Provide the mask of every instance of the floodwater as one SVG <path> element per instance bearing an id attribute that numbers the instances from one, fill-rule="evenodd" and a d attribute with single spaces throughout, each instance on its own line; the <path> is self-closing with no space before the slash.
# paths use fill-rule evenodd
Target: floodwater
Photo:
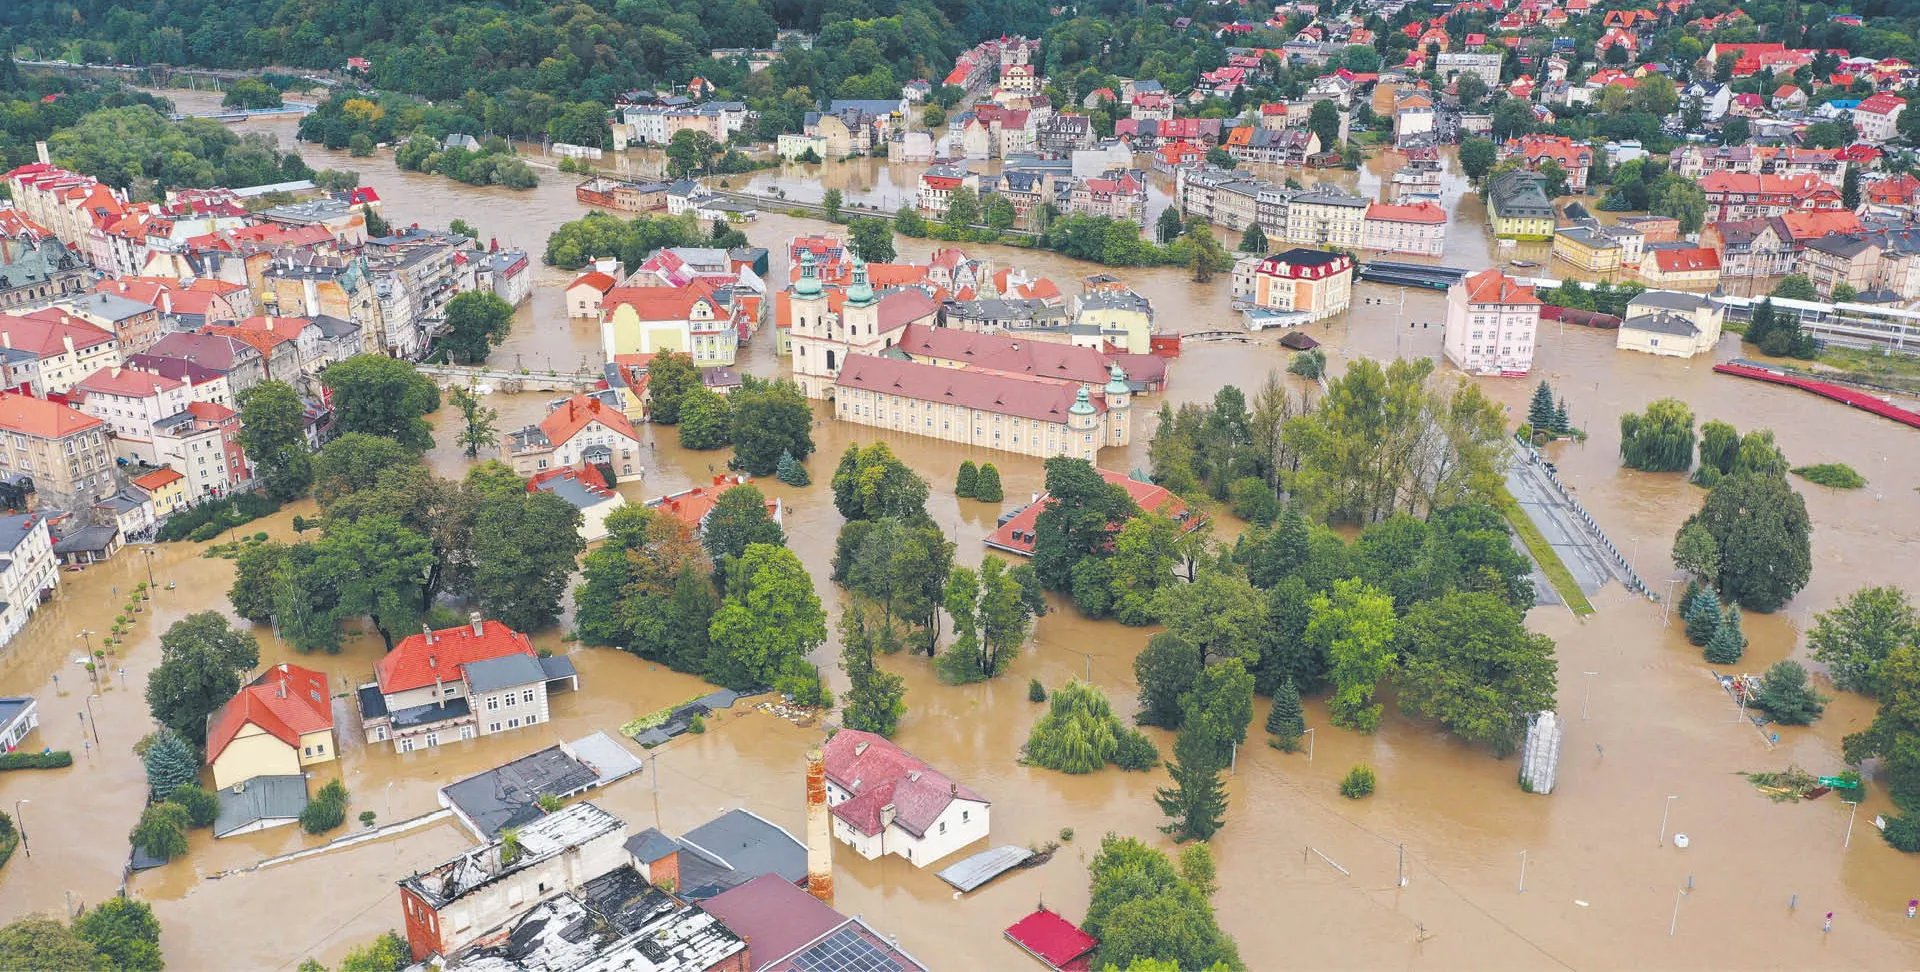
<path id="1" fill-rule="evenodd" d="M 1372 737 L 1328 727 L 1323 706 L 1309 702 L 1313 758 L 1260 746 L 1264 702 L 1231 782 L 1227 825 L 1212 845 L 1220 864 L 1218 915 L 1252 967 L 1544 968 L 1920 967 L 1920 948 L 1903 908 L 1920 893 L 1920 870 L 1880 841 L 1868 821 L 1889 806 L 1877 788 L 1847 841 L 1848 812 L 1836 801 L 1776 806 L 1734 774 L 1796 763 L 1817 774 L 1839 771 L 1839 738 L 1871 720 L 1869 704 L 1843 695 L 1814 728 L 1781 728 L 1778 746 L 1744 723 L 1661 608 L 1608 587 L 1584 622 L 1557 608 L 1532 612 L 1529 624 L 1559 642 L 1561 713 L 1567 724 L 1559 788 L 1549 797 L 1521 793 L 1515 760 L 1497 760 L 1392 712 Z M 1059 603 L 1005 677 L 984 686 L 939 686 L 924 657 L 900 655 L 882 663 L 907 677 L 909 707 L 897 741 L 995 802 L 994 843 L 1041 844 L 1076 832 L 1054 861 L 955 900 L 948 886 L 896 857 L 868 863 L 838 848 L 837 899 L 937 968 L 991 967 L 1016 961 L 999 931 L 1041 902 L 1077 918 L 1087 905 L 1084 863 L 1107 830 L 1167 845 L 1151 795 L 1165 771 L 1067 776 L 1017 765 L 1018 750 L 1041 708 L 1025 701 L 1029 677 L 1054 687 L 1088 672 L 1124 712 L 1134 704 L 1131 659 L 1152 632 L 1082 619 Z M 1793 654 L 1808 616 L 1865 584 L 1899 581 L 1920 537 L 1920 456 L 1904 428 L 1815 398 L 1712 374 L 1706 364 L 1617 353 L 1606 331 L 1544 329 L 1536 369 L 1562 392 L 1589 442 L 1553 446 L 1564 479 L 1657 588 L 1670 576 L 1669 539 L 1702 496 L 1677 476 L 1639 474 L 1617 466 L 1618 416 L 1666 394 L 1688 400 L 1701 418 L 1774 428 L 1793 463 L 1847 462 L 1871 479 L 1867 489 L 1844 493 L 1801 484 L 1816 526 L 1812 585 L 1777 616 L 1748 616 L 1749 672 Z M 442 824 L 344 851 L 217 880 L 215 873 L 318 842 L 289 827 L 216 843 L 197 832 L 190 856 L 130 882 L 162 917 L 166 959 L 177 968 L 290 968 L 310 954 L 324 961 L 400 921 L 393 881 L 465 845 L 454 825 Z M 0 806 L 21 808 L 34 856 L 17 855 L 0 874 L 0 919 L 101 899 L 117 888 L 144 778 L 127 747 L 151 728 L 141 696 L 163 626 L 193 610 L 225 611 L 230 565 L 178 544 L 159 547 L 151 565 L 162 586 L 92 700 L 103 747 L 65 771 L 0 773 Z M 439 785 L 561 739 L 577 738 L 704 692 L 703 684 L 615 651 L 577 647 L 546 631 L 536 641 L 574 658 L 583 690 L 556 697 L 547 727 L 400 755 L 361 740 L 348 698 L 335 700 L 342 758 L 316 775 L 342 775 L 353 796 L 348 818 L 372 809 L 384 823 L 432 811 Z M 591 797 L 630 823 L 680 832 L 739 805 L 803 834 L 803 754 L 819 733 L 746 708 L 657 750 L 656 769 Z M 945 492 L 961 459 L 996 462 L 1012 506 L 1041 487 L 1039 462 L 823 421 L 809 488 L 761 484 L 789 503 L 788 537 L 833 610 L 840 593 L 824 580 L 839 524 L 826 482 L 844 446 L 881 437 L 935 486 L 929 509 L 973 564 L 999 510 Z M 80 749 L 87 688 L 76 633 L 99 629 L 147 567 L 132 550 L 107 565 L 63 576 L 60 594 L 0 656 L 0 693 L 38 696 L 43 726 L 29 744 Z M 302 145 L 311 164 L 362 169 L 396 221 L 464 219 L 536 254 L 551 228 L 580 214 L 565 176 L 528 193 L 482 190 Z M 1313 329 L 1335 357 L 1439 354 L 1440 295 L 1360 285 L 1352 313 Z M 541 269 L 535 298 L 494 360 L 517 354 L 528 368 L 597 360 L 595 329 L 560 317 L 561 271 Z M 1250 344 L 1194 342 L 1173 371 L 1170 399 L 1203 400 L 1225 383 L 1252 389 L 1285 360 L 1269 334 Z M 1230 326 L 1223 279 L 1197 286 L 1172 269 L 1122 273 L 1153 300 L 1166 327 L 1195 332 Z M 704 482 L 726 454 L 681 451 L 670 429 L 645 427 L 657 448 L 644 481 L 621 487 L 634 500 Z M 298 656 L 260 628 L 264 665 L 292 659 L 328 672 L 338 693 L 366 679 L 381 651 L 378 638 L 353 637 L 338 656 Z M 1455 216 L 1446 262 L 1478 268 L 1496 256 L 1456 178 L 1445 203 Z M 1071 284 L 1096 267 L 1004 247 L 967 248 Z M 1362 760 L 1379 770 L 1379 792 L 1358 804 L 1337 797 L 1336 780 Z M 823 225 L 772 215 L 747 228 L 753 242 L 778 252 L 787 236 Z M 505 430 L 538 418 L 545 395 L 493 396 Z M 1490 395 L 1523 411 L 1533 382 L 1482 380 Z M 771 340 L 758 340 L 742 357 L 746 371 L 777 374 Z M 1102 457 L 1108 468 L 1145 467 L 1145 441 Z M 1372 192 L 1393 161 L 1383 156 L 1349 179 Z M 458 475 L 467 460 L 443 445 L 429 459 L 444 475 Z M 286 539 L 294 508 L 256 527 Z M 1672 796 L 1668 844 L 1659 846 L 1661 811 Z M 928 243 L 902 240 L 903 260 L 924 256 Z M 290 122 L 262 124 L 290 139 Z"/>

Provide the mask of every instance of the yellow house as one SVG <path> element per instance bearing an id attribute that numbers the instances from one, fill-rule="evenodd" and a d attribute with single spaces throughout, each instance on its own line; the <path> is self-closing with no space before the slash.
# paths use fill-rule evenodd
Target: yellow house
<path id="1" fill-rule="evenodd" d="M 1507 171 L 1494 177 L 1485 195 L 1489 218 L 1495 237 L 1522 240 L 1548 240 L 1555 235 L 1555 220 L 1553 208 L 1544 191 L 1544 180 L 1535 174 L 1524 171 Z"/>
<path id="2" fill-rule="evenodd" d="M 1150 354 L 1153 314 L 1151 306 L 1145 298 L 1129 290 L 1103 290 L 1084 294 L 1074 299 L 1074 319 L 1071 328 L 1073 344 L 1100 349 L 1106 343 L 1118 344 L 1129 354 Z"/>
<path id="3" fill-rule="evenodd" d="M 170 468 L 163 468 L 132 479 L 130 483 L 144 491 L 152 498 L 155 518 L 162 519 L 189 506 L 185 475 Z"/>
<path id="4" fill-rule="evenodd" d="M 732 366 L 738 349 L 739 326 L 730 307 L 720 302 L 710 285 L 697 280 L 684 287 L 624 287 L 611 289 L 604 298 L 601 325 L 604 356 L 610 361 L 617 356 L 675 351 L 690 354 L 699 367 Z"/>
<path id="5" fill-rule="evenodd" d="M 1578 269 L 1599 273 L 1618 271 L 1622 267 L 1623 249 L 1619 244 L 1594 229 L 1583 226 L 1559 228 L 1554 237 L 1552 255 L 1554 259 L 1563 261 Z"/>
<path id="6" fill-rule="evenodd" d="M 1648 253 L 1640 265 L 1640 277 L 1650 288 L 1677 290 L 1712 290 L 1720 283 L 1722 270 L 1718 252 L 1710 248 L 1692 247 L 1691 248 L 1659 249 Z"/>
<path id="7" fill-rule="evenodd" d="M 261 674 L 208 719 L 207 756 L 216 789 L 225 789 L 258 777 L 299 775 L 309 766 L 338 758 L 333 732 L 332 704 L 326 675 L 295 665 L 284 663 Z"/>

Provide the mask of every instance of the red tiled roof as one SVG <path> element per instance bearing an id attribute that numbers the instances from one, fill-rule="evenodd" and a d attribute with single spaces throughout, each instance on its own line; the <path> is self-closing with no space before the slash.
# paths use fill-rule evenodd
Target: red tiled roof
<path id="1" fill-rule="evenodd" d="M 1098 350 L 1065 344 L 921 325 L 908 325 L 896 346 L 907 354 L 927 356 L 984 370 L 1091 384 L 1104 384 L 1109 378 L 1108 365 Z"/>
<path id="2" fill-rule="evenodd" d="M 1086 962 L 1075 965 L 1076 960 L 1086 958 L 1100 944 L 1098 940 L 1061 916 L 1043 907 L 1019 920 L 1005 930 L 1005 936 L 1052 969 L 1087 968 Z"/>
<path id="3" fill-rule="evenodd" d="M 462 678 L 461 667 L 474 662 L 517 654 L 536 655 L 528 637 L 498 621 L 486 620 L 479 635 L 470 624 L 443 629 L 409 636 L 376 663 L 376 677 L 383 695 L 434 685 L 436 673 L 444 682 Z"/>
<path id="4" fill-rule="evenodd" d="M 586 285 L 605 295 L 617 285 L 617 281 L 611 276 L 605 273 L 597 271 L 589 271 L 574 279 L 568 286 L 569 290 L 582 285 Z"/>
<path id="5" fill-rule="evenodd" d="M 150 493 L 155 492 L 175 482 L 186 478 L 180 473 L 170 468 L 162 468 L 135 478 L 129 481 L 134 485 L 146 490 Z"/>
<path id="6" fill-rule="evenodd" d="M 212 402 L 190 402 L 187 407 L 187 411 L 197 418 L 207 421 L 218 422 L 237 417 L 237 412 L 223 405 Z"/>
<path id="7" fill-rule="evenodd" d="M 102 420 L 78 411 L 65 405 L 16 393 L 0 393 L 0 429 L 32 436 L 56 440 L 103 425 Z"/>
<path id="8" fill-rule="evenodd" d="M 862 833 L 870 836 L 881 833 L 881 810 L 888 805 L 894 806 L 894 822 L 916 837 L 923 836 L 949 804 L 958 799 L 987 803 L 984 797 L 949 778 L 878 734 L 845 728 L 829 739 L 824 748 L 827 779 L 853 796 L 832 808 L 831 813 Z"/>
<path id="9" fill-rule="evenodd" d="M 287 332 L 285 322 L 299 321 L 302 327 L 306 323 L 305 319 L 289 318 L 267 318 L 255 317 L 248 321 L 262 322 L 257 326 L 208 325 L 201 328 L 200 333 L 231 338 L 249 345 L 260 351 L 263 356 L 269 356 L 279 345 L 295 340 L 294 336 Z M 277 320 L 283 322 L 277 331 L 270 322 Z"/>
<path id="10" fill-rule="evenodd" d="M 541 421 L 540 428 L 550 442 L 557 446 L 569 440 L 589 424 L 596 421 L 615 433 L 638 442 L 638 436 L 629 419 L 620 411 L 607 406 L 598 399 L 581 394 L 575 394 Z"/>
<path id="11" fill-rule="evenodd" d="M 1888 115 L 1903 107 L 1906 103 L 1905 99 L 1882 91 L 1867 98 L 1854 108 L 1855 113 L 1862 112 L 1879 115 Z"/>
<path id="12" fill-rule="evenodd" d="M 111 366 L 94 372 L 75 385 L 75 390 L 84 393 L 95 393 L 144 398 L 154 396 L 183 386 L 183 382 L 162 375 L 115 366 Z"/>
<path id="13" fill-rule="evenodd" d="M 45 308 L 19 315 L 0 314 L 0 332 L 7 347 L 31 352 L 43 356 L 53 356 L 66 353 L 66 340 L 70 338 L 76 350 L 92 348 L 116 340 L 112 333 L 89 322 L 70 316 L 55 308 Z"/>
<path id="14" fill-rule="evenodd" d="M 695 304 L 703 301 L 713 305 L 716 317 L 720 316 L 720 308 L 713 298 L 711 288 L 703 282 L 697 280 L 684 287 L 659 286 L 617 287 L 607 291 L 603 298 L 603 315 L 610 320 L 618 306 L 630 306 L 643 321 L 676 321 L 690 319 Z"/>
<path id="15" fill-rule="evenodd" d="M 1709 270 L 1718 271 L 1721 266 L 1718 252 L 1709 248 L 1698 247 L 1679 249 L 1664 249 L 1652 251 L 1656 265 L 1662 273 L 1705 271 Z"/>
<path id="16" fill-rule="evenodd" d="M 1077 383 L 985 370 L 946 367 L 852 353 L 845 359 L 835 384 L 844 388 L 858 388 L 931 402 L 1055 423 L 1065 423 L 1081 386 Z M 1104 400 L 1095 395 L 1094 407 L 1104 410 Z"/>
<path id="17" fill-rule="evenodd" d="M 331 699 L 326 676 L 300 666 L 284 663 L 268 670 L 246 686 L 210 717 L 207 738 L 207 762 L 211 764 L 246 724 L 254 724 L 288 745 L 298 749 L 302 734 L 331 730 L 333 726 Z"/>
<path id="18" fill-rule="evenodd" d="M 1448 218 L 1446 210 L 1434 203 L 1425 201 L 1412 204 L 1402 204 L 1370 203 L 1365 214 L 1365 219 L 1432 224 L 1444 224 Z"/>
<path id="19" fill-rule="evenodd" d="M 1802 241 L 1834 234 L 1857 233 L 1863 229 L 1856 214 L 1845 210 L 1808 212 L 1792 211 L 1781 214 L 1778 218 L 1787 231 L 1788 238 L 1794 241 Z"/>
<path id="20" fill-rule="evenodd" d="M 1463 278 L 1462 284 L 1467 288 L 1467 300 L 1469 304 L 1511 304 L 1515 305 L 1540 304 L 1531 287 L 1523 286 L 1515 279 L 1498 270 L 1491 268 Z"/>
<path id="21" fill-rule="evenodd" d="M 1039 515 L 1051 500 L 1044 492 L 1039 499 L 1022 510 L 985 539 L 988 546 L 1025 556 L 1032 555 L 1034 529 Z M 1107 483 L 1121 485 L 1141 510 L 1149 512 L 1157 511 L 1177 519 L 1189 511 L 1185 502 L 1164 488 L 1154 484 L 1142 482 L 1110 470 L 1095 469 Z M 1204 515 L 1193 515 L 1183 520 L 1184 530 L 1195 529 L 1205 519 Z"/>

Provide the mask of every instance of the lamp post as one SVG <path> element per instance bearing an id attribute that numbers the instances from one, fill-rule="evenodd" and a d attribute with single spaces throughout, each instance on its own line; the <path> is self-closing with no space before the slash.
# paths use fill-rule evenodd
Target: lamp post
<path id="1" fill-rule="evenodd" d="M 390 780 L 385 789 L 385 795 L 386 813 L 387 817 L 390 822 L 392 818 L 391 803 L 391 789 L 395 781 Z"/>
<path id="2" fill-rule="evenodd" d="M 1307 738 L 1309 745 L 1309 760 L 1313 761 L 1314 743 L 1314 729 L 1309 728 L 1305 730 L 1304 734 Z"/>
<path id="3" fill-rule="evenodd" d="M 143 548 L 145 564 L 149 575 L 149 597 L 152 596 L 151 592 L 156 589 L 156 584 L 153 572 L 152 560 L 156 553 L 155 549 L 150 545 Z"/>
<path id="4" fill-rule="evenodd" d="M 1677 930 L 1677 919 L 1682 899 L 1688 894 L 1685 888 L 1677 889 L 1676 899 L 1672 917 L 1670 924 L 1670 929 L 1669 933 L 1670 937 L 1674 936 Z"/>
<path id="5" fill-rule="evenodd" d="M 101 742 L 99 737 L 97 725 L 97 716 L 91 708 L 91 703 L 93 698 L 99 697 L 97 693 L 89 695 L 85 700 L 88 718 L 91 725 L 95 744 L 100 746 Z"/>
<path id="6" fill-rule="evenodd" d="M 1518 889 L 1518 893 L 1525 893 L 1525 888 L 1524 883 L 1528 852 L 1523 850 L 1519 852 L 1520 862 L 1520 871 Z"/>
<path id="7" fill-rule="evenodd" d="M 23 798 L 16 801 L 14 818 L 20 837 L 22 848 L 30 859 L 31 854 L 27 831 L 24 825 L 24 820 L 21 810 L 21 805 L 32 801 L 29 799 Z"/>
<path id="8" fill-rule="evenodd" d="M 1589 717 L 1589 707 L 1592 677 L 1597 677 L 1600 673 L 1596 671 L 1582 671 L 1584 689 L 1583 693 L 1582 716 L 1583 721 L 1587 721 Z"/>
<path id="9" fill-rule="evenodd" d="M 1659 846 L 1664 847 L 1664 841 L 1666 829 L 1668 821 L 1668 815 L 1672 801 L 1679 799 L 1679 795 L 1669 795 L 1663 805 L 1663 812 L 1659 838 Z"/>

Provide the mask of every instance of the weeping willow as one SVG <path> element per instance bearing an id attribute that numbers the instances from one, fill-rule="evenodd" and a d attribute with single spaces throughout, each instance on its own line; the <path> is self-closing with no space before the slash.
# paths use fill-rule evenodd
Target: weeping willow
<path id="1" fill-rule="evenodd" d="M 1073 680 L 1052 695 L 1048 713 L 1034 726 L 1026 746 L 1027 760 L 1031 763 L 1070 774 L 1095 773 L 1121 754 L 1123 739 L 1137 732 L 1124 726 L 1113 713 L 1106 697 L 1097 687 Z"/>

